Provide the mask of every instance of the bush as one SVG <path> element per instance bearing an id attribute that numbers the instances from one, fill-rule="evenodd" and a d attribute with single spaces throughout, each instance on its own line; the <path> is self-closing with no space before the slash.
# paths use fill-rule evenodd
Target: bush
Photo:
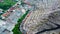
<path id="1" fill-rule="evenodd" d="M 21 24 L 23 20 L 26 16 L 28 14 L 29 10 L 27 11 L 26 12 L 21 18 L 19 18 L 17 22 L 18 22 L 15 26 L 13 30 L 12 30 L 14 34 L 22 34 L 22 33 L 19 28 L 20 28 L 20 24 Z"/>

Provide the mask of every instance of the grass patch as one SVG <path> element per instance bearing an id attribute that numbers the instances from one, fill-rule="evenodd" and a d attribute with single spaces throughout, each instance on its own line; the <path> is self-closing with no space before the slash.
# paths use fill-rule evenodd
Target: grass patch
<path id="1" fill-rule="evenodd" d="M 15 1 L 11 0 L 3 0 L 3 2 L 0 2 L 0 8 L 4 10 L 6 10 L 10 8 L 10 7 L 16 3 Z"/>
<path id="2" fill-rule="evenodd" d="M 27 11 L 26 12 L 21 18 L 19 18 L 17 22 L 18 22 L 15 26 L 13 30 L 12 29 L 13 33 L 14 34 L 22 34 L 22 33 L 19 28 L 20 28 L 20 24 L 21 24 L 23 20 L 26 16 L 28 14 L 29 10 Z"/>

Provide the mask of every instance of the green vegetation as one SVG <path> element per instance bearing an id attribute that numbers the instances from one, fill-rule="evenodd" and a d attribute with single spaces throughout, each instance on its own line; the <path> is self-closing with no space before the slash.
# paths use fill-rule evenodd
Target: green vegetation
<path id="1" fill-rule="evenodd" d="M 13 30 L 12 30 L 14 34 L 22 34 L 22 33 L 19 28 L 21 23 L 22 23 L 23 19 L 25 18 L 29 11 L 30 10 L 26 11 L 26 13 L 20 18 L 19 18 L 17 22 L 18 22 L 15 26 Z"/>
<path id="2" fill-rule="evenodd" d="M 10 7 L 16 3 L 17 2 L 15 2 L 12 0 L 3 0 L 3 2 L 0 2 L 0 8 L 4 10 L 6 10 L 10 8 Z"/>

